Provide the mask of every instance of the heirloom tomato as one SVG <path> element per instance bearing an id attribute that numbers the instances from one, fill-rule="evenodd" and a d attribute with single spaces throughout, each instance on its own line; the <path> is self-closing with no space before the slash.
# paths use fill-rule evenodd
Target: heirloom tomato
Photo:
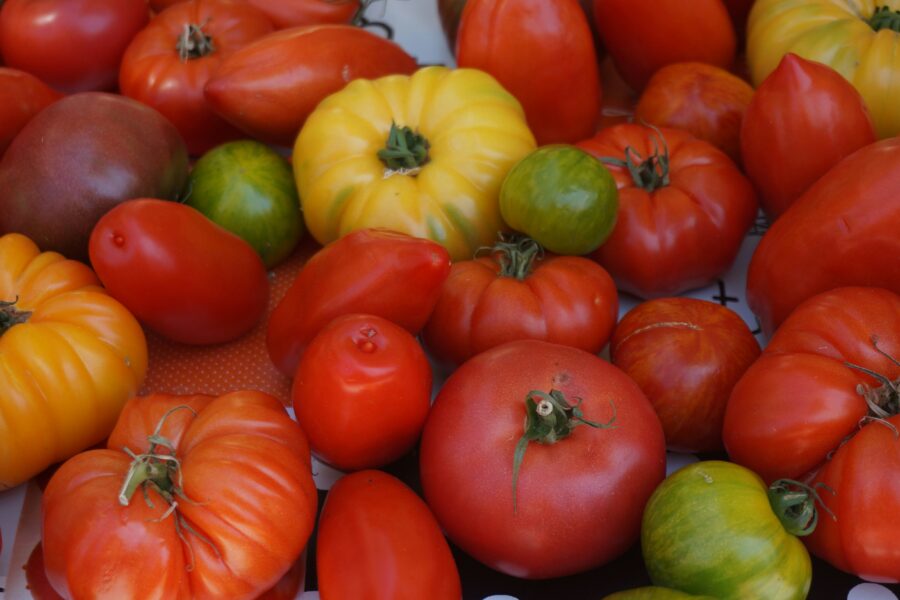
<path id="1" fill-rule="evenodd" d="M 600 352 L 608 341 L 618 315 L 618 299 L 614 282 L 602 267 L 584 257 L 562 256 L 545 256 L 539 244 L 527 238 L 499 241 L 491 250 L 489 255 L 454 263 L 423 333 L 425 344 L 436 358 L 459 365 L 474 355 L 504 343 L 520 339 L 536 339 L 579 348 L 595 354 Z"/>
<path id="2" fill-rule="evenodd" d="M 333 23 L 349 23 L 361 8 L 361 0 L 243 0 L 265 13 L 278 29 L 308 25 L 315 25 Z"/>
<path id="3" fill-rule="evenodd" d="M 757 86 L 773 71 L 787 53 L 792 52 L 806 59 L 826 64 L 836 70 L 858 90 L 872 116 L 876 131 L 880 139 L 900 135 L 900 103 L 896 102 L 900 85 L 900 0 L 757 0 L 751 10 L 747 30 L 747 60 L 753 83 Z"/>
<path id="4" fill-rule="evenodd" d="M 322 328 L 335 318 L 348 313 L 363 313 L 383 317 L 416 334 L 424 326 L 436 303 L 443 283 L 450 269 L 450 260 L 446 250 L 437 243 L 386 230 L 365 229 L 353 232 L 324 247 L 307 261 L 270 317 L 267 330 L 267 350 L 272 361 L 287 377 L 293 377 L 300 359 L 309 343 Z"/>
<path id="5" fill-rule="evenodd" d="M 456 43 L 456 56 L 459 67 L 480 69 L 492 75 L 521 102 L 529 125 L 540 145 L 552 143 L 573 143 L 595 133 L 600 113 L 602 90 L 593 38 L 587 18 L 577 0 L 508 0 L 501 2 L 494 0 L 468 0 L 462 12 Z"/>
<path id="6" fill-rule="evenodd" d="M 747 277 L 747 304 L 759 318 L 764 331 L 769 335 L 799 303 L 818 293 L 840 286 L 875 286 L 900 292 L 900 236 L 896 236 L 896 225 L 900 220 L 900 137 L 869 145 L 846 157 L 818 180 L 765 233 L 751 259 Z"/>
<path id="7" fill-rule="evenodd" d="M 614 593 L 603 598 L 602 600 L 715 600 L 709 596 L 698 596 L 667 588 L 652 586 L 647 586 Z"/>
<path id="8" fill-rule="evenodd" d="M 123 406 L 142 384 L 147 366 L 147 350 L 144 335 L 137 321 L 123 306 L 104 292 L 93 272 L 85 265 L 52 252 L 41 253 L 33 242 L 18 233 L 0 237 L 0 491 L 22 483 L 49 466 L 105 439 L 112 429 Z"/>
<path id="9" fill-rule="evenodd" d="M 807 189 L 844 157 L 876 140 L 871 118 L 858 92 L 832 68 L 789 53 L 756 90 L 745 115 L 740 135 L 745 171 L 758 190 L 760 203 L 770 219 L 775 220 Z"/>
<path id="10" fill-rule="evenodd" d="M 61 94 L 52 89 L 31 74 L 11 68 L 0 67 L 0 159 L 14 138 L 30 119 L 47 106 L 61 98 Z"/>
<path id="11" fill-rule="evenodd" d="M 752 186 L 728 157 L 714 146 L 679 130 L 631 124 L 621 124 L 602 130 L 594 137 L 577 145 L 601 160 L 608 166 L 616 181 L 619 192 L 618 220 L 611 236 L 592 256 L 609 271 L 620 289 L 644 298 L 675 295 L 708 284 L 731 265 L 757 213 L 757 204 Z"/>
<path id="12" fill-rule="evenodd" d="M 121 203 L 102 217 L 92 232 L 89 248 L 91 262 L 107 289 L 152 330 L 170 340 L 186 344 L 215 344 L 234 340 L 252 329 L 260 319 L 267 305 L 269 286 L 264 265 L 252 247 L 235 235 L 215 224 L 198 211 L 184 204 L 154 199 L 136 199 Z"/>
<path id="13" fill-rule="evenodd" d="M 449 538 L 470 556 L 494 569 L 516 577 L 534 579 L 558 577 L 594 569 L 621 554 L 638 539 L 643 506 L 665 474 L 665 445 L 661 425 L 646 397 L 628 376 L 601 358 L 579 349 L 535 340 L 520 340 L 492 348 L 470 359 L 450 375 L 438 395 L 427 420 L 420 446 L 420 473 L 425 498 Z"/>
<path id="14" fill-rule="evenodd" d="M 253 599 L 277 583 L 299 557 L 314 527 L 317 495 L 311 472 L 310 453 L 304 434 L 275 397 L 256 391 L 239 391 L 216 397 L 159 395 L 133 398 L 125 407 L 105 448 L 81 453 L 63 464 L 50 480 L 42 499 L 42 534 L 46 573 L 54 589 L 67 598 L 105 597 L 137 600 L 207 598 Z"/>
<path id="15" fill-rule="evenodd" d="M 316 559 L 319 593 L 323 599 L 414 600 L 459 600 L 462 594 L 459 575 L 449 547 L 437 522 L 426 504 L 415 493 L 399 480 L 383 471 L 367 470 L 342 477 L 329 491 L 322 510 L 317 537 Z"/>
<path id="16" fill-rule="evenodd" d="M 474 69 L 451 69 L 437 66 L 420 69 L 410 77 L 398 75 L 373 80 L 356 80 L 321 102 L 303 127 L 294 147 L 293 165 L 305 220 L 311 234 L 324 245 L 357 228 L 382 227 L 437 241 L 446 247 L 454 260 L 469 259 L 479 247 L 492 243 L 503 225 L 497 200 L 501 183 L 512 165 L 535 149 L 535 141 L 527 125 L 519 102 L 488 74 Z"/>
<path id="17" fill-rule="evenodd" d="M 5 65 L 31 73 L 55 89 L 67 93 L 95 90 L 115 90 L 122 55 L 132 38 L 148 22 L 149 12 L 146 0 L 6 0 L 0 9 L 0 49 Z"/>
<path id="18" fill-rule="evenodd" d="M 198 155 L 221 143 L 241 137 L 242 133 L 214 113 L 204 96 L 204 86 L 226 57 L 242 46 L 273 31 L 273 26 L 264 13 L 245 3 L 222 0 L 191 0 L 168 8 L 155 16 L 145 28 L 134 37 L 122 59 L 119 81 L 122 94 L 140 101 L 158 110 L 174 124 L 184 139 L 191 154 Z"/>

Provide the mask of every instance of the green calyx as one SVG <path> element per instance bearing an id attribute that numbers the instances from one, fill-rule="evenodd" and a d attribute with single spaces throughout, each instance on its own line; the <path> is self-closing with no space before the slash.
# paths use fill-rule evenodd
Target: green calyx
<path id="1" fill-rule="evenodd" d="M 819 512 L 816 506 L 816 502 L 836 521 L 835 515 L 822 500 L 816 489 L 823 488 L 834 495 L 835 491 L 820 481 L 814 487 L 789 479 L 779 479 L 769 486 L 767 493 L 770 504 L 774 513 L 779 519 L 787 532 L 795 536 L 800 537 L 812 534 L 817 525 Z"/>
<path id="2" fill-rule="evenodd" d="M 19 298 L 10 302 L 0 301 L 0 336 L 17 324 L 26 323 L 32 312 L 16 310 L 15 306 Z"/>
<path id="3" fill-rule="evenodd" d="M 215 52 L 215 46 L 212 38 L 204 33 L 203 29 L 209 21 L 200 24 L 185 24 L 181 33 L 178 38 L 176 46 L 181 62 L 186 62 L 189 60 L 201 58 Z"/>
<path id="4" fill-rule="evenodd" d="M 900 10 L 892 10 L 887 6 L 878 6 L 875 10 L 868 22 L 872 29 L 877 32 L 885 29 L 900 33 Z"/>
<path id="5" fill-rule="evenodd" d="M 501 236 L 500 240 L 491 249 L 491 253 L 501 266 L 500 276 L 515 278 L 523 281 L 531 272 L 535 262 L 543 257 L 543 249 L 539 243 L 526 236 Z"/>
<path id="6" fill-rule="evenodd" d="M 399 127 L 396 123 L 392 123 L 388 139 L 384 148 L 378 151 L 377 156 L 390 171 L 410 171 L 424 166 L 429 160 L 428 150 L 430 146 L 426 138 L 407 126 Z"/>
<path id="7" fill-rule="evenodd" d="M 530 391 L 525 398 L 526 418 L 523 436 L 519 440 L 514 451 L 512 492 L 514 513 L 517 511 L 517 484 L 520 469 L 529 443 L 553 444 L 569 436 L 577 425 L 585 425 L 599 429 L 608 429 L 615 428 L 616 412 L 615 404 L 610 400 L 613 414 L 609 421 L 603 424 L 591 421 L 585 418 L 580 408 L 581 398 L 574 405 L 570 404 L 563 393 L 558 390 L 551 390 L 549 394 L 541 391 Z"/>
<path id="8" fill-rule="evenodd" d="M 653 138 L 654 152 L 648 158 L 644 158 L 631 146 L 626 147 L 624 160 L 611 157 L 603 157 L 599 159 L 605 164 L 622 168 L 626 168 L 631 176 L 635 186 L 651 193 L 670 184 L 670 162 L 669 151 L 666 141 L 659 129 L 650 125 L 646 125 L 656 132 Z"/>

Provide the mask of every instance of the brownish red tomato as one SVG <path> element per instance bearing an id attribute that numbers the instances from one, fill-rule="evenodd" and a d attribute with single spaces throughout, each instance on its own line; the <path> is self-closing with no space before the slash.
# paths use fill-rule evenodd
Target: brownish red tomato
<path id="1" fill-rule="evenodd" d="M 746 324 L 736 313 L 716 303 L 690 298 L 677 297 L 656 299 L 641 303 L 625 315 L 615 329 L 610 346 L 611 361 L 633 379 L 647 396 L 661 420 L 668 448 L 684 452 L 710 452 L 723 450 L 721 434 L 726 405 L 733 386 L 760 354 L 760 346 Z"/>
<path id="2" fill-rule="evenodd" d="M 601 106 L 601 85 L 592 35 L 587 19 L 577 0 L 509 0 L 502 2 L 491 0 L 469 0 L 463 10 L 456 42 L 456 57 L 459 66 L 481 69 L 491 74 L 522 103 L 528 123 L 539 144 L 558 143 L 572 143 L 589 136 L 595 131 Z"/>
<path id="3" fill-rule="evenodd" d="M 0 159 L 12 140 L 34 115 L 63 96 L 29 73 L 12 68 L 0 67 Z"/>

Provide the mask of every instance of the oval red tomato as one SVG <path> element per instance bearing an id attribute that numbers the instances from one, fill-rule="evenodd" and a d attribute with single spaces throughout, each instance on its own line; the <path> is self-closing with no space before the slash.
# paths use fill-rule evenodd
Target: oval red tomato
<path id="1" fill-rule="evenodd" d="M 91 263 L 107 290 L 153 331 L 173 341 L 189 344 L 216 344 L 236 339 L 256 325 L 266 308 L 268 297 L 268 281 L 262 261 L 249 244 L 206 218 L 202 213 L 183 204 L 155 199 L 136 199 L 121 203 L 104 215 L 92 231 L 89 246 Z"/>
<path id="2" fill-rule="evenodd" d="M 15 69 L 0 67 L 0 159 L 14 138 L 30 119 L 44 108 L 63 96 L 29 73 Z"/>
<path id="3" fill-rule="evenodd" d="M 278 29 L 308 25 L 349 23 L 360 8 L 360 0 L 245 0 L 248 4 L 252 5 L 264 12 Z"/>

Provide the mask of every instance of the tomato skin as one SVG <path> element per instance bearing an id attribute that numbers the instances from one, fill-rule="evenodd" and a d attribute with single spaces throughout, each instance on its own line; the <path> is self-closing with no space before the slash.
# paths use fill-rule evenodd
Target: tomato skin
<path id="1" fill-rule="evenodd" d="M 456 57 L 459 66 L 480 69 L 491 74 L 522 103 L 528 123 L 540 145 L 555 143 L 573 143 L 594 133 L 599 118 L 602 91 L 593 39 L 587 19 L 577 0 L 507 0 L 499 3 L 494 0 L 468 0 L 462 12 L 456 43 Z"/>
<path id="2" fill-rule="evenodd" d="M 764 235 L 752 257 L 747 274 L 747 301 L 751 309 L 759 318 L 764 331 L 770 335 L 797 305 L 816 294 L 841 286 L 872 286 L 900 292 L 900 239 L 895 233 L 895 224 L 900 221 L 900 202 L 896 201 L 900 183 L 900 139 L 894 138 L 869 145 L 846 157 L 817 181 L 780 217 Z"/>
<path id="3" fill-rule="evenodd" d="M 647 586 L 614 593 L 604 597 L 602 600 L 711 600 L 710 596 L 698 596 L 667 588 L 652 586 Z"/>
<path id="4" fill-rule="evenodd" d="M 877 139 L 871 119 L 861 96 L 841 75 L 829 67 L 789 53 L 757 89 L 747 110 L 741 130 L 740 140 L 746 173 L 758 190 L 761 205 L 771 220 L 777 219 L 807 189 L 843 158 Z"/>
<path id="5" fill-rule="evenodd" d="M 665 145 L 669 154 L 669 183 L 649 192 L 635 182 L 627 168 L 604 161 L 616 180 L 619 193 L 618 221 L 609 239 L 591 255 L 612 275 L 619 289 L 644 298 L 671 296 L 708 284 L 732 263 L 757 212 L 756 198 L 751 184 L 723 152 L 683 131 L 664 128 L 658 130 L 635 124 L 622 124 L 602 130 L 591 139 L 581 142 L 577 145 L 598 158 L 624 159 L 626 148 L 630 146 L 646 160 Z"/>
<path id="6" fill-rule="evenodd" d="M 523 279 L 511 276 L 499 276 L 502 271 L 499 254 L 494 254 L 472 260 L 454 263 L 423 333 L 425 344 L 434 356 L 444 361 L 459 365 L 475 355 L 501 344 L 519 339 L 536 339 L 576 347 L 595 354 L 601 351 L 609 339 L 618 316 L 618 297 L 613 280 L 604 269 L 591 260 L 582 257 L 550 256 L 538 260 Z"/>
<path id="7" fill-rule="evenodd" d="M 490 567 L 513 576 L 532 579 L 558 577 L 595 568 L 623 552 L 638 539 L 642 507 L 665 474 L 665 450 L 662 429 L 648 401 L 633 381 L 607 362 L 585 351 L 536 340 L 520 340 L 496 347 L 468 360 L 449 377 L 432 406 L 420 444 L 420 472 L 425 498 L 449 538 L 466 553 Z M 548 392 L 550 386 L 563 392 L 573 403 L 579 397 L 584 418 L 606 424 L 615 413 L 614 429 L 595 429 L 583 424 L 556 444 L 529 444 L 518 476 L 516 509 L 513 504 L 513 458 L 518 439 L 523 435 L 526 396 L 533 390 Z"/>
<path id="8" fill-rule="evenodd" d="M 350 314 L 334 319 L 314 337 L 302 355 L 293 381 L 292 400 L 297 420 L 307 434 L 313 454 L 343 472 L 384 466 L 408 453 L 418 440 L 430 407 L 432 384 L 431 367 L 420 345 L 407 330 L 383 318 L 370 315 Z"/>
<path id="9" fill-rule="evenodd" d="M 292 146 L 305 120 L 321 100 L 344 87 L 349 81 L 359 78 L 372 79 L 391 74 L 409 74 L 416 70 L 416 61 L 395 43 L 367 31 L 347 25 L 318 25 L 286 29 L 273 33 L 246 46 L 223 61 L 215 74 L 206 84 L 204 93 L 207 100 L 219 115 L 255 139 L 288 147 Z"/>
<path id="10" fill-rule="evenodd" d="M 459 576 L 452 554 L 437 522 L 425 503 L 399 479 L 381 471 L 367 470 L 343 476 L 329 491 L 320 517 L 316 556 L 319 591 L 323 600 L 366 598 L 370 600 L 417 600 L 423 598 L 439 600 L 458 600 L 462 594 Z"/>
<path id="11" fill-rule="evenodd" d="M 274 365 L 289 377 L 293 376 L 302 355 L 313 337 L 334 318 L 347 313 L 364 313 L 386 318 L 415 334 L 424 326 L 438 298 L 441 286 L 450 271 L 449 255 L 443 247 L 431 241 L 381 229 L 364 229 L 353 232 L 326 246 L 309 259 L 271 315 L 267 331 L 267 348 Z"/>
<path id="12" fill-rule="evenodd" d="M 722 450 L 721 433 L 725 410 L 732 387 L 760 353 L 760 346 L 743 320 L 734 312 L 716 303 L 689 298 L 662 298 L 641 303 L 625 315 L 616 327 L 610 345 L 611 362 L 633 378 L 653 405 L 662 423 L 669 449 L 686 452 L 712 452 Z"/>
<path id="13" fill-rule="evenodd" d="M 265 13 L 278 29 L 308 25 L 349 23 L 361 6 L 359 0 L 246 0 L 248 4 L 254 6 Z"/>
<path id="14" fill-rule="evenodd" d="M 594 20 L 604 45 L 623 79 L 636 91 L 640 91 L 655 72 L 668 64 L 690 61 L 702 62 L 725 68 L 730 67 L 735 57 L 737 41 L 727 9 L 721 0 L 698 0 L 692 3 L 689 11 L 681 0 L 593 0 Z"/>
<path id="15" fill-rule="evenodd" d="M 151 329 L 170 340 L 187 344 L 215 344 L 234 340 L 253 328 L 262 316 L 268 301 L 268 279 L 261 259 L 246 242 L 210 221 L 198 211 L 180 203 L 151 199 L 136 199 L 121 203 L 102 217 L 92 232 L 89 247 L 91 262 L 107 289 Z"/>
<path id="16" fill-rule="evenodd" d="M 72 93 L 93 90 L 113 90 L 116 86 L 119 63 L 126 48 L 133 37 L 150 20 L 146 0 L 7 0 L 0 9 L 0 52 L 6 65 L 31 73 L 53 88 L 65 93 Z"/>
<path id="17" fill-rule="evenodd" d="M 13 139 L 29 120 L 44 108 L 63 96 L 29 73 L 15 69 L 0 66 L 0 159 Z"/>

